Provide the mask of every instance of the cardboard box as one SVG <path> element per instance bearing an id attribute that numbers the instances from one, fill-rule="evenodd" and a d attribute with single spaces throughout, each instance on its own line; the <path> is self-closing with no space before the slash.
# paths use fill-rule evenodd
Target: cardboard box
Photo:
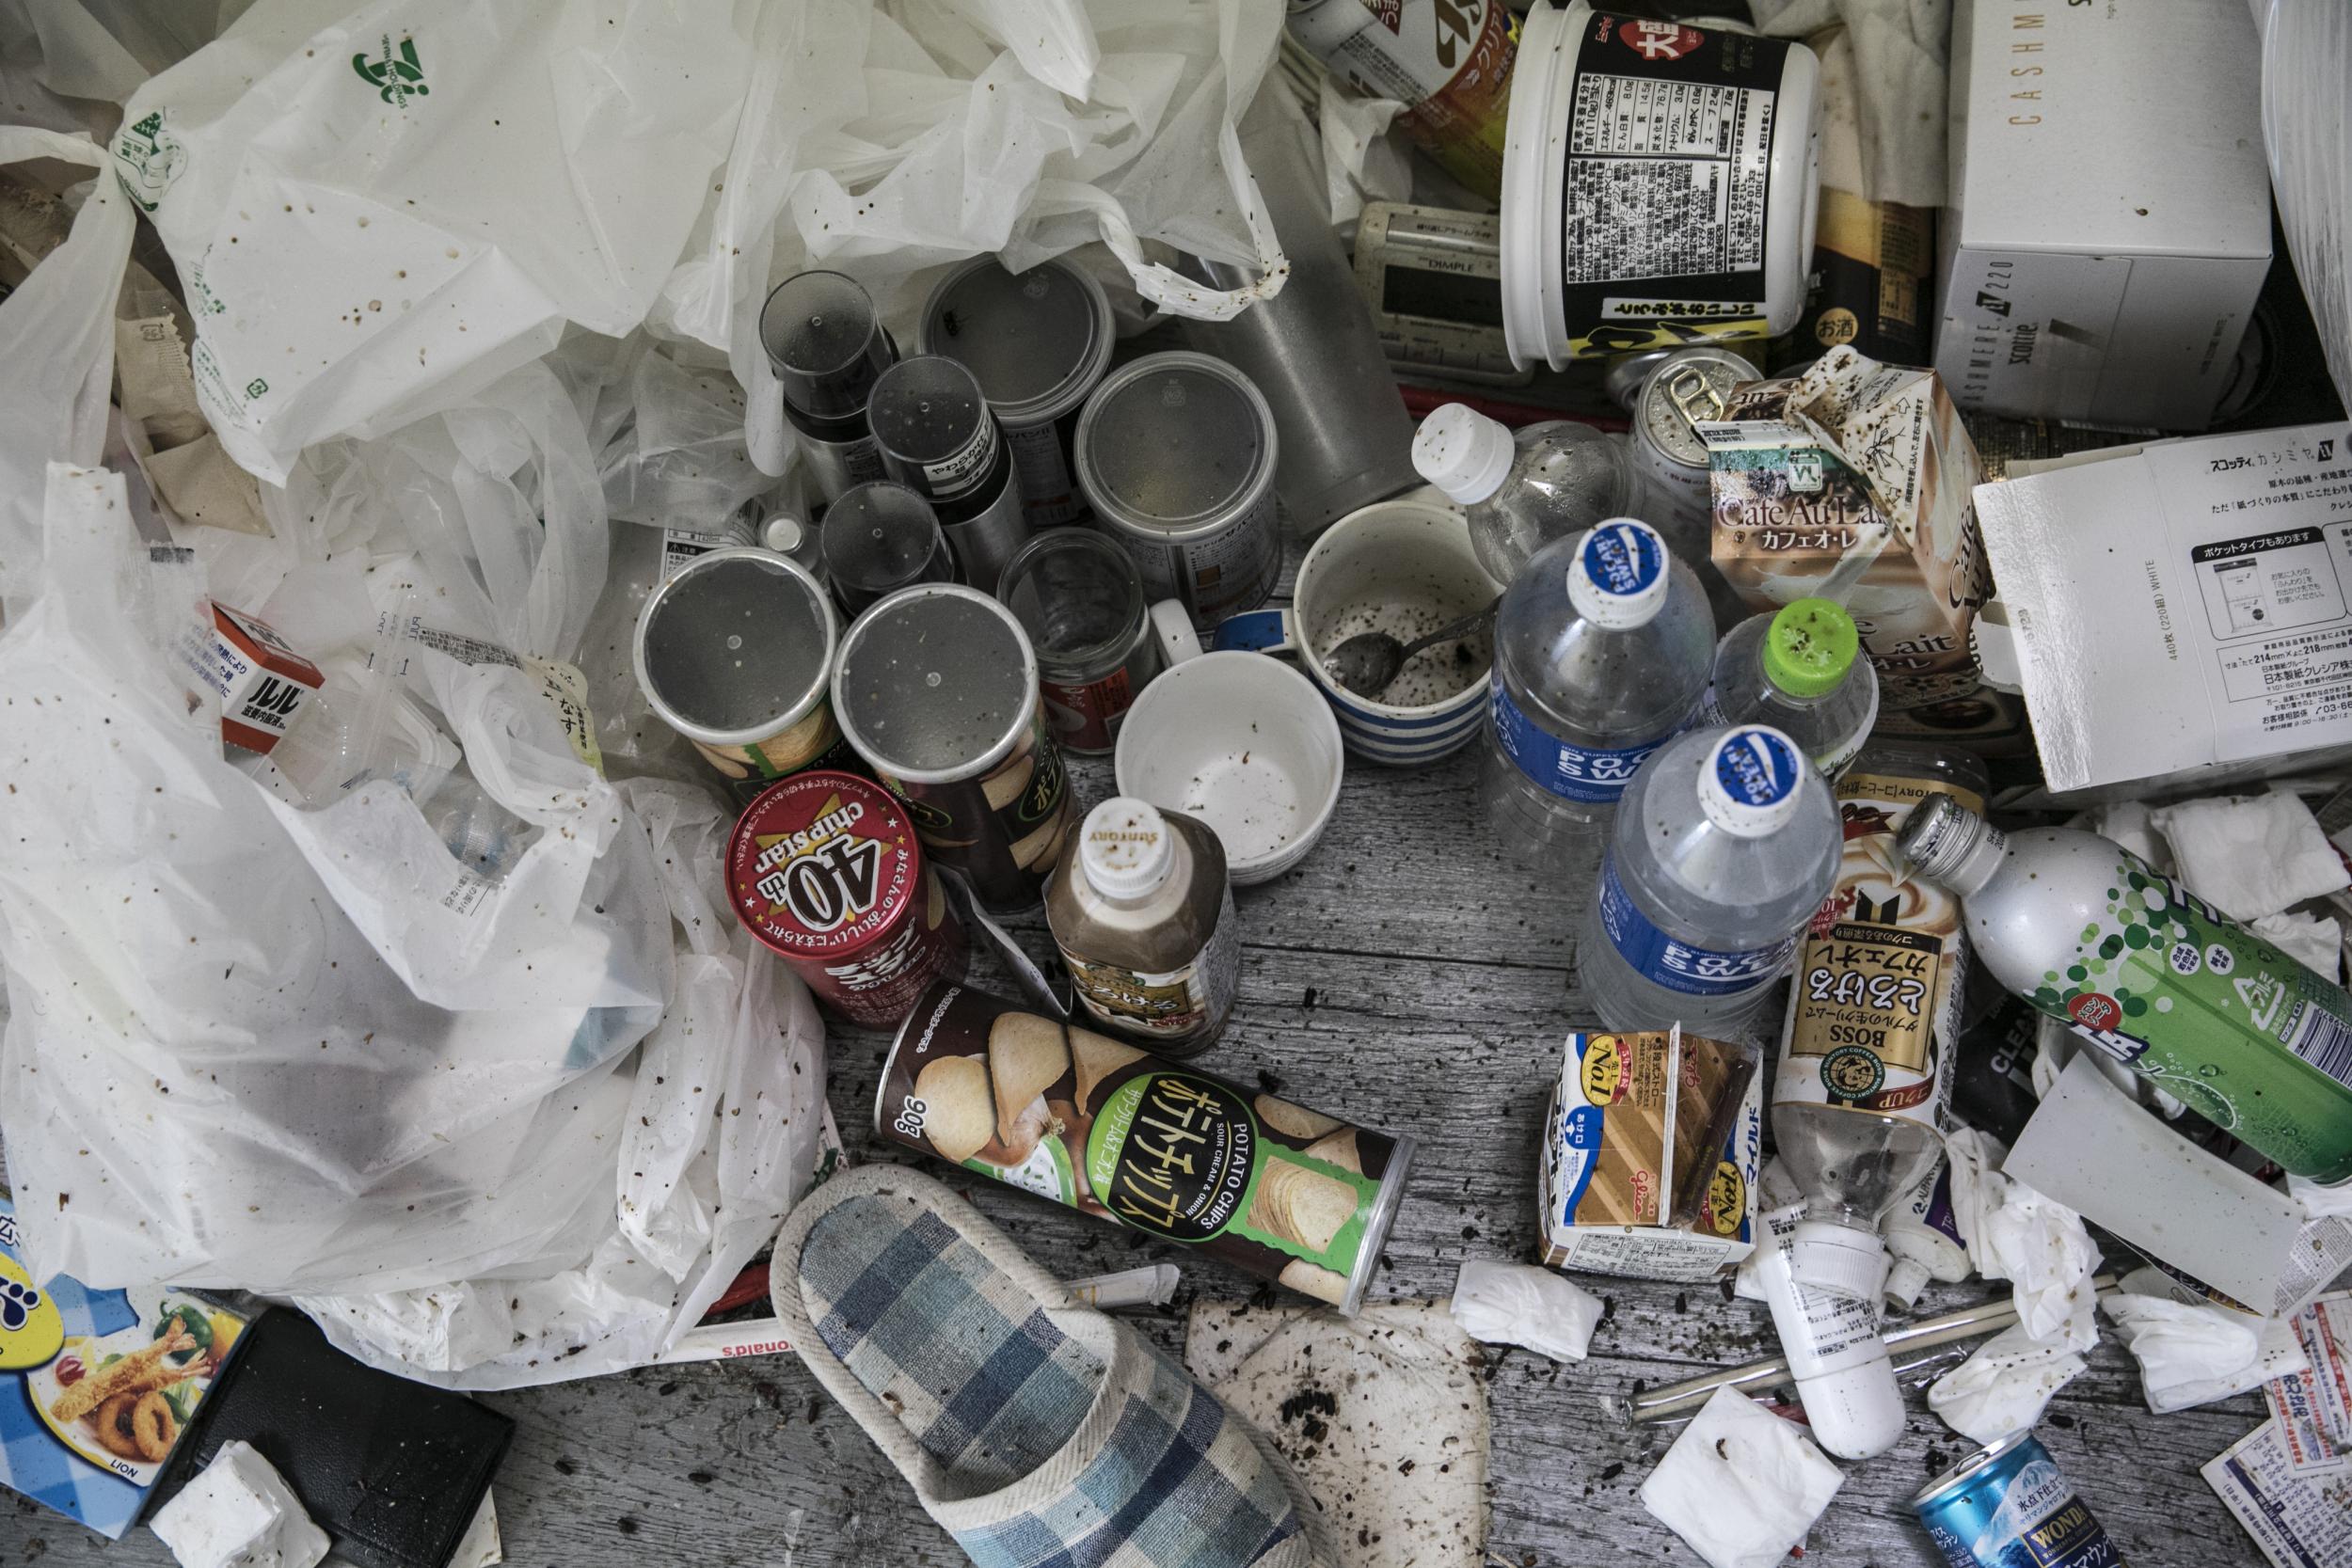
<path id="1" fill-rule="evenodd" d="M 305 703 L 324 686 L 325 675 L 264 622 L 215 602 L 210 608 L 210 622 L 183 641 L 182 662 L 219 701 L 223 739 L 245 750 L 266 755 L 290 729 Z"/>
<path id="2" fill-rule="evenodd" d="M 2029 711 L 2048 789 L 2064 804 L 2224 784 L 2335 763 L 2352 755 L 2352 425 L 2334 423 L 2129 446 L 2061 459 L 1977 491 L 1978 509 L 2000 598 L 1980 632 L 2004 642 Z"/>
<path id="3" fill-rule="evenodd" d="M 1934 364 L 1963 407 L 2153 431 L 2197 431 L 2208 426 L 2270 261 L 2270 202 L 2262 122 L 2260 40 L 2246 7 L 2214 1 L 1959 0 L 1952 33 L 1948 204 L 1943 228 L 1942 318 Z"/>
<path id="4" fill-rule="evenodd" d="M 1973 698 L 1981 688 L 1968 633 L 1990 584 L 1971 495 L 1981 476 L 1973 443 L 1932 372 L 1878 364 L 1839 346 L 1795 378 L 1751 383 L 1736 390 L 1726 420 L 1695 426 L 1708 449 L 1714 509 L 1710 558 L 1752 610 L 1770 610 L 1809 594 L 1834 598 L 1849 608 L 1880 679 L 1883 710 L 1916 709 Z"/>
<path id="5" fill-rule="evenodd" d="M 1539 1182 L 1542 1260 L 1549 1266 L 1670 1281 L 1699 1282 L 1743 1259 L 1753 1247 L 1761 1133 L 1761 1072 L 1751 1075 L 1732 1131 L 1719 1148 L 1698 1147 L 1740 1048 L 1676 1031 L 1661 1033 L 1577 1033 L 1568 1037 L 1560 1077 L 1547 1111 Z M 1700 1159 L 1716 1168 L 1698 1217 L 1686 1227 L 1669 1223 L 1673 1195 L 1682 1176 Z"/>
<path id="6" fill-rule="evenodd" d="M 242 1315 L 161 1286 L 132 1291 L 90 1290 L 68 1275 L 35 1280 L 23 1258 L 13 1207 L 0 1196 L 0 1484 L 116 1540 L 129 1528 L 246 1325 Z M 103 1441 L 98 1422 L 106 1406 L 84 1413 L 74 1403 L 101 1391 L 94 1380 L 111 1377 L 127 1393 L 156 1395 L 169 1414 L 159 1427 L 151 1405 L 145 1451 L 118 1432 L 119 1451 Z M 168 1335 L 181 1348 L 161 1348 Z"/>

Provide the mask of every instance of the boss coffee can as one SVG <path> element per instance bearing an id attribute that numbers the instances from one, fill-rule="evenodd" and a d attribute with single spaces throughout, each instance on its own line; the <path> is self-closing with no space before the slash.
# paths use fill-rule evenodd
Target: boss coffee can
<path id="1" fill-rule="evenodd" d="M 743 926 L 800 974 L 819 1002 L 851 1024 L 886 1029 L 897 1024 L 933 981 L 961 979 L 968 958 L 965 932 L 938 877 L 929 868 L 903 804 L 869 781 L 845 772 L 803 771 L 769 787 L 746 809 L 732 835 L 726 871 L 728 897 Z"/>

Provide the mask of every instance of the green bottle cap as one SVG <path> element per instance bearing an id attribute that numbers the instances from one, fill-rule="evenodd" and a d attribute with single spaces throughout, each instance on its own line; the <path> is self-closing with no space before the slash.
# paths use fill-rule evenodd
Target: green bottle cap
<path id="1" fill-rule="evenodd" d="M 1814 698 L 1835 689 L 1846 677 L 1859 651 L 1858 634 L 1852 619 L 1841 606 L 1826 599 L 1808 597 L 1790 602 L 1774 615 L 1764 640 L 1762 661 L 1767 677 L 1785 693 L 1799 698 Z"/>

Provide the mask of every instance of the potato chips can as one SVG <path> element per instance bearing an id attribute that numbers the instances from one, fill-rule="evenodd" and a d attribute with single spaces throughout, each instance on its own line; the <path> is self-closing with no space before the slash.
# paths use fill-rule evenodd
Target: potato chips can
<path id="1" fill-rule="evenodd" d="M 875 1110 L 875 1132 L 885 1139 L 1104 1219 L 1190 1246 L 1352 1314 L 1359 1305 L 1394 1217 L 1414 1150 L 1413 1139 L 1356 1126 L 956 983 L 932 985 L 903 1022 L 883 1070 Z"/>

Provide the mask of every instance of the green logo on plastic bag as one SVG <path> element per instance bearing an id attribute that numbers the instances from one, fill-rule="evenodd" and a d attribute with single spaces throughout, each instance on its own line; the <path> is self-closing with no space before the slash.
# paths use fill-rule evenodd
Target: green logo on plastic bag
<path id="1" fill-rule="evenodd" d="M 405 37 L 395 46 L 389 34 L 380 39 L 381 58 L 372 61 L 366 54 L 356 54 L 352 60 L 355 71 L 377 91 L 383 102 L 397 108 L 405 108 L 410 97 L 430 94 L 413 39 Z"/>
<path id="2" fill-rule="evenodd" d="M 163 128 L 163 112 L 156 111 L 123 128 L 112 147 L 119 181 L 127 195 L 144 211 L 153 212 L 169 185 L 180 175 L 186 160 L 185 149 Z"/>

